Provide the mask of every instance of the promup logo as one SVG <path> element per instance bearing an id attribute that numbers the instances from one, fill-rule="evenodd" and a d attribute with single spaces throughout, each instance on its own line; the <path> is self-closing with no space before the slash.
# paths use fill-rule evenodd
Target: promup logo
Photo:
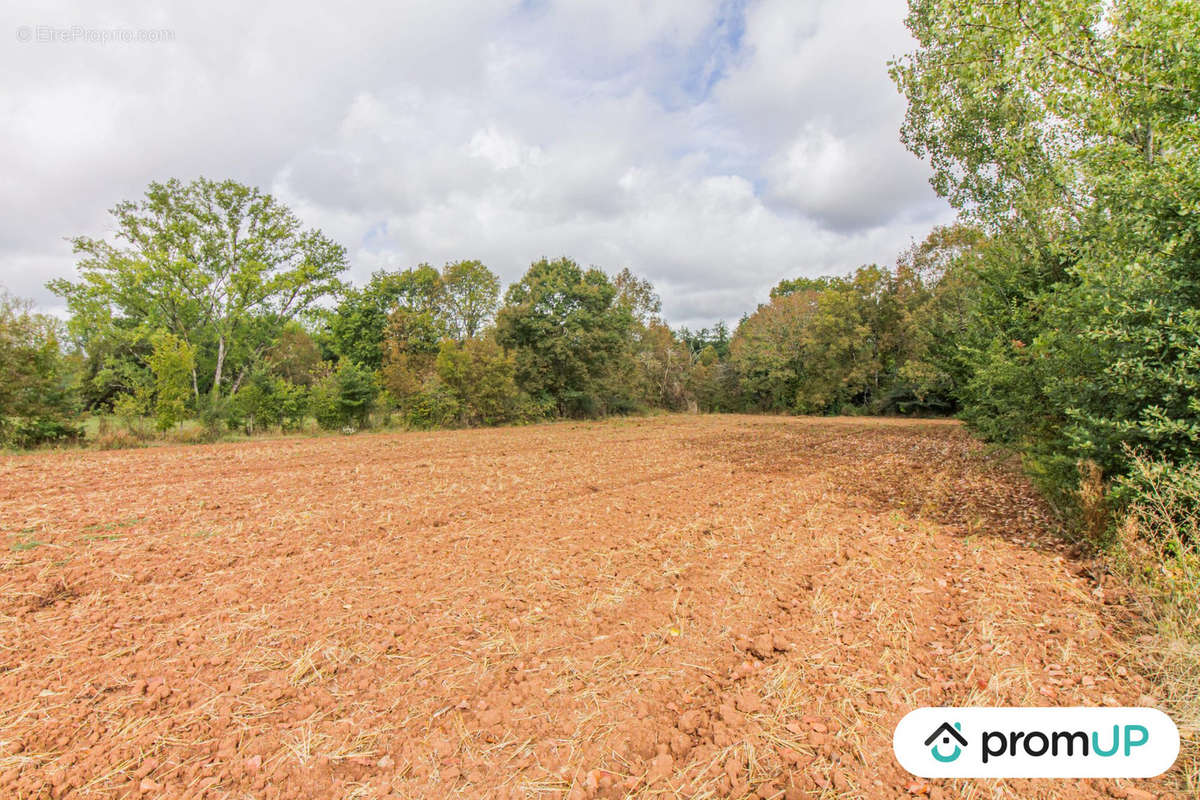
<path id="1" fill-rule="evenodd" d="M 923 708 L 909 713 L 899 722 L 892 741 L 898 762 L 911 773 L 923 777 L 1021 777 L 1151 777 L 1166 771 L 1178 756 L 1179 738 L 1175 724 L 1162 712 L 1148 708 Z"/>
<path id="2" fill-rule="evenodd" d="M 944 722 L 924 741 L 924 746 L 931 746 L 931 754 L 938 762 L 947 763 L 955 761 L 961 754 L 962 748 L 967 746 L 967 741 L 960 732 L 962 727 L 960 722 L 955 722 L 953 726 Z M 958 743 L 954 745 L 953 752 L 946 756 L 939 751 L 939 745 L 934 742 L 940 738 L 942 745 L 949 745 L 951 738 Z"/>

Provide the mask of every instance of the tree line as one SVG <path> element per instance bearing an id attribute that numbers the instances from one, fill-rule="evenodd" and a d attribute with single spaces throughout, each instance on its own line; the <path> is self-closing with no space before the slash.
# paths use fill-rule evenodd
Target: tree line
<path id="1" fill-rule="evenodd" d="M 785 280 L 731 331 L 723 322 L 703 330 L 673 329 L 661 318 L 661 300 L 650 282 L 626 269 L 611 275 L 567 258 L 540 259 L 503 292 L 498 276 L 476 259 L 376 272 L 364 286 L 351 286 L 342 279 L 348 266 L 344 250 L 318 231 L 305 229 L 291 211 L 270 196 L 233 180 L 152 183 L 142 199 L 113 208 L 114 239 L 77 238 L 78 278 L 49 283 L 71 312 L 65 324 L 8 298 L 0 317 L 0 356 L 8 367 L 0 411 L 10 445 L 77 437 L 80 414 L 115 414 L 137 433 L 150 422 L 164 433 L 195 417 L 212 436 L 224 431 L 297 430 L 310 420 L 327 429 L 360 428 L 388 419 L 419 428 L 482 425 L 668 410 L 828 413 L 949 413 L 957 408 L 955 385 L 936 349 L 953 350 L 944 318 L 955 266 L 979 237 L 971 228 L 944 228 L 902 256 L 893 270 L 866 265 L 850 276 Z"/>
<path id="2" fill-rule="evenodd" d="M 587 417 L 649 410 L 959 414 L 982 435 L 1020 450 L 1045 488 L 1069 495 L 1084 459 L 1114 478 L 1127 477 L 1135 451 L 1180 464 L 1200 453 L 1200 152 L 1196 110 L 1200 101 L 1199 11 L 1194 3 L 1061 0 L 1040 4 L 912 0 L 907 21 L 918 49 L 892 64 L 892 75 L 909 103 L 901 138 L 934 167 L 934 187 L 960 210 L 960 218 L 883 266 L 866 265 L 847 275 L 785 280 L 733 327 L 674 331 L 661 319 L 661 302 L 650 283 L 626 270 L 613 274 L 563 258 L 538 260 L 508 288 L 478 260 L 378 272 L 362 287 L 345 283 L 346 251 L 265 192 L 230 181 L 167 181 L 112 209 L 114 239 L 77 238 L 78 278 L 49 284 L 71 312 L 65 325 L 36 314 L 10 298 L 0 308 L 1 420 L 10 442 L 67 436 L 78 413 L 110 411 L 128 420 L 151 417 L 163 431 L 194 415 L 212 429 L 298 428 L 309 418 L 328 428 L 359 427 L 389 416 L 411 426 L 482 425 L 562 417 Z"/>

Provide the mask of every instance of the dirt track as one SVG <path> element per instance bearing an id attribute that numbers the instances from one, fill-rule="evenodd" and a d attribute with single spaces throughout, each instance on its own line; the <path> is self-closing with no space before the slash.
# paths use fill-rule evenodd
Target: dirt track
<path id="1" fill-rule="evenodd" d="M 953 424 L 705 416 L 440 433 L 295 439 L 119 452 L 28 455 L 0 459 L 0 657 L 0 797 L 616 797 L 631 794 L 672 797 L 1123 797 L 1125 790 L 1108 781 L 927 784 L 904 773 L 891 756 L 891 728 L 917 705 L 1136 705 L 1149 686 L 1120 658 L 1114 589 L 1095 586 L 1055 540 L 1031 490 Z M 1137 790 L 1163 795 L 1165 784 L 1142 781 Z"/>

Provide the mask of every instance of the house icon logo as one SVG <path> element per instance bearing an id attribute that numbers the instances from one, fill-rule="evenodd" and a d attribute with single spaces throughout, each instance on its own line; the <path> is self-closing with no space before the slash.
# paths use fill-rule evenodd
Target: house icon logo
<path id="1" fill-rule="evenodd" d="M 955 722 L 953 726 L 949 723 L 944 722 L 925 739 L 924 744 L 930 748 L 931 755 L 939 762 L 946 763 L 955 761 L 961 754 L 962 748 L 967 745 L 967 741 L 961 733 L 961 723 Z M 956 742 L 951 753 L 947 755 L 942 754 L 938 747 L 942 745 L 950 745 L 952 739 Z"/>

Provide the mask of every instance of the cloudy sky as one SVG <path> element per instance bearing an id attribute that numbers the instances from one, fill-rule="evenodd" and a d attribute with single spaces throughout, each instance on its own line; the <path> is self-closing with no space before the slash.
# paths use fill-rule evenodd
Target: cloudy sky
<path id="1" fill-rule="evenodd" d="M 106 210 L 120 200 L 137 198 L 150 180 L 229 177 L 268 189 L 348 248 L 355 282 L 376 270 L 480 257 L 508 283 L 538 257 L 566 255 L 613 272 L 626 266 L 654 281 L 670 322 L 698 326 L 751 311 L 781 277 L 845 272 L 863 262 L 890 263 L 898 251 L 952 215 L 927 185 L 928 168 L 900 146 L 897 133 L 904 105 L 885 72 L 887 60 L 910 49 L 902 0 L 402 0 L 360 6 L 344 3 L 18 3 L 0 9 L 0 285 L 53 311 L 59 306 L 44 281 L 74 272 L 67 236 L 111 232 Z M 114 28 L 160 41 L 95 41 Z"/>

